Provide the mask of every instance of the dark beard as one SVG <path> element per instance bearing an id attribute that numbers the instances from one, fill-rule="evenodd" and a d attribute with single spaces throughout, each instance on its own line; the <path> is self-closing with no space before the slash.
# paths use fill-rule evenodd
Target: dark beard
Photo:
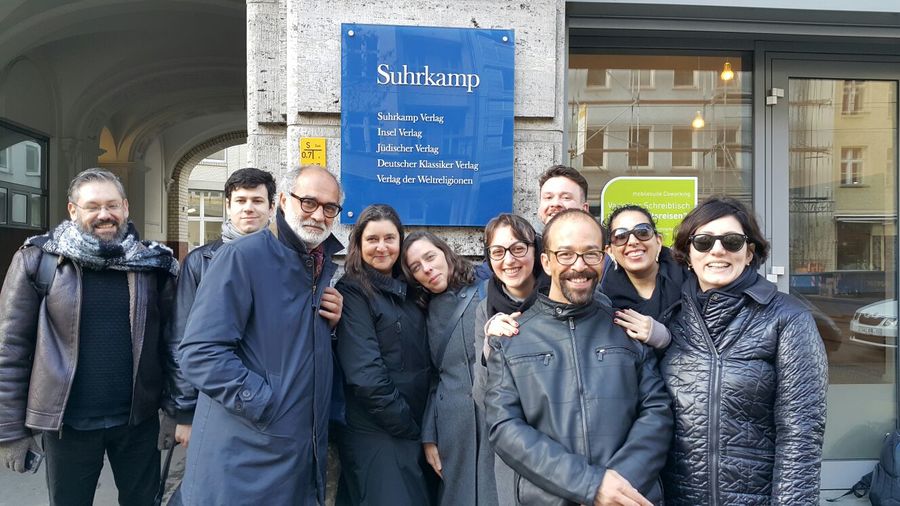
<path id="1" fill-rule="evenodd" d="M 584 304 L 592 300 L 594 292 L 598 283 L 599 277 L 595 270 L 588 270 L 580 272 L 570 270 L 559 275 L 559 285 L 561 293 L 571 304 L 576 305 Z M 577 277 L 584 277 L 591 281 L 589 289 L 583 292 L 577 291 L 570 291 L 567 284 L 563 281 Z"/>

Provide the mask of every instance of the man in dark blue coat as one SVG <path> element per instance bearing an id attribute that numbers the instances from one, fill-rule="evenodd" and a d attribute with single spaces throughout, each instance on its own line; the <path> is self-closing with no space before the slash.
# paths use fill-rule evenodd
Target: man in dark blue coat
<path id="1" fill-rule="evenodd" d="M 342 193 L 337 179 L 323 168 L 308 165 L 285 174 L 276 215 L 277 235 L 267 230 L 224 244 L 217 252 L 197 292 L 180 349 L 185 376 L 199 391 L 181 498 L 186 505 L 243 504 L 314 505 L 324 503 L 327 433 L 332 383 L 331 329 L 341 317 L 342 299 L 328 284 L 336 268 L 330 257 L 343 247 L 331 234 L 332 222 L 341 209 Z"/>

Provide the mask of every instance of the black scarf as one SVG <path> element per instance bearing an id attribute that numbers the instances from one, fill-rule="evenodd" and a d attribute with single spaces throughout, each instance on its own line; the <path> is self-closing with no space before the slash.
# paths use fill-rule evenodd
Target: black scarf
<path id="1" fill-rule="evenodd" d="M 742 273 L 732 282 L 724 287 L 720 288 L 711 289 L 705 292 L 701 291 L 696 275 L 696 273 L 691 273 L 690 281 L 693 287 L 691 291 L 694 301 L 702 315 L 705 311 L 705 307 L 711 295 L 715 293 L 721 293 L 732 297 L 739 296 L 746 290 L 755 284 L 757 280 L 758 274 L 755 268 L 751 265 L 746 267 Z"/>
<path id="2" fill-rule="evenodd" d="M 524 311 L 531 307 L 535 301 L 539 292 L 546 292 L 550 284 L 550 279 L 543 270 L 538 252 L 542 250 L 541 236 L 537 236 L 535 240 L 534 251 L 535 259 L 532 274 L 535 280 L 533 289 L 530 295 L 524 301 L 516 301 L 509 297 L 504 291 L 502 282 L 493 273 L 487 284 L 487 303 L 488 315 L 492 315 L 500 312 L 508 314 L 518 311 Z"/>
<path id="3" fill-rule="evenodd" d="M 649 316 L 664 324 L 669 318 L 669 309 L 680 300 L 682 285 L 685 279 L 685 272 L 684 267 L 672 258 L 669 248 L 663 247 L 660 252 L 659 259 L 659 267 L 656 279 L 656 286 L 650 298 L 645 300 L 637 291 L 628 276 L 626 271 L 621 266 L 617 269 L 608 269 L 604 276 L 600 286 L 601 291 L 609 297 L 614 308 L 619 309 L 632 309 L 644 315 Z"/>

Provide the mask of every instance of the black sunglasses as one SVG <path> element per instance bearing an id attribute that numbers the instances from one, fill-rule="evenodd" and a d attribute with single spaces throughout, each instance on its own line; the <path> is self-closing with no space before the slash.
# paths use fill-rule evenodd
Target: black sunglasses
<path id="1" fill-rule="evenodd" d="M 724 249 L 730 252 L 737 252 L 742 249 L 749 239 L 746 235 L 737 233 L 729 233 L 722 235 L 699 234 L 690 236 L 689 239 L 694 249 L 699 252 L 709 252 L 714 246 L 716 241 L 720 241 Z"/>
<path id="2" fill-rule="evenodd" d="M 615 246 L 620 246 L 624 245 L 628 242 L 629 236 L 633 234 L 639 241 L 648 241 L 654 236 L 656 232 L 650 224 L 644 223 L 635 225 L 632 229 L 620 228 L 614 229 L 611 234 L 610 243 Z"/>

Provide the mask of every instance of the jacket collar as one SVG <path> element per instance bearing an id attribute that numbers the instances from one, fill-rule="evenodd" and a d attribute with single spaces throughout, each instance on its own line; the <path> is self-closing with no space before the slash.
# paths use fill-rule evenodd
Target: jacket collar
<path id="1" fill-rule="evenodd" d="M 369 279 L 374 287 L 382 291 L 390 293 L 404 299 L 407 291 L 407 284 L 402 280 L 383 274 L 366 264 L 365 263 L 364 268 Z"/>
<path id="2" fill-rule="evenodd" d="M 306 245 L 289 226 L 285 218 L 283 210 L 279 208 L 276 212 L 276 236 L 280 242 L 292 249 L 302 256 L 307 256 L 309 252 Z M 332 256 L 344 248 L 340 241 L 332 234 L 329 235 L 322 244 L 325 261 L 330 260 Z"/>
<path id="3" fill-rule="evenodd" d="M 579 305 L 562 303 L 554 301 L 547 295 L 543 293 L 538 293 L 536 302 L 541 312 L 552 315 L 554 318 L 562 320 L 570 318 L 578 318 L 592 314 L 598 309 L 593 299 L 587 303 Z"/>
<path id="4" fill-rule="evenodd" d="M 211 243 L 210 243 L 209 247 L 203 249 L 202 254 L 205 258 L 210 259 L 212 258 L 214 253 L 224 244 L 223 240 L 221 238 Z"/>

